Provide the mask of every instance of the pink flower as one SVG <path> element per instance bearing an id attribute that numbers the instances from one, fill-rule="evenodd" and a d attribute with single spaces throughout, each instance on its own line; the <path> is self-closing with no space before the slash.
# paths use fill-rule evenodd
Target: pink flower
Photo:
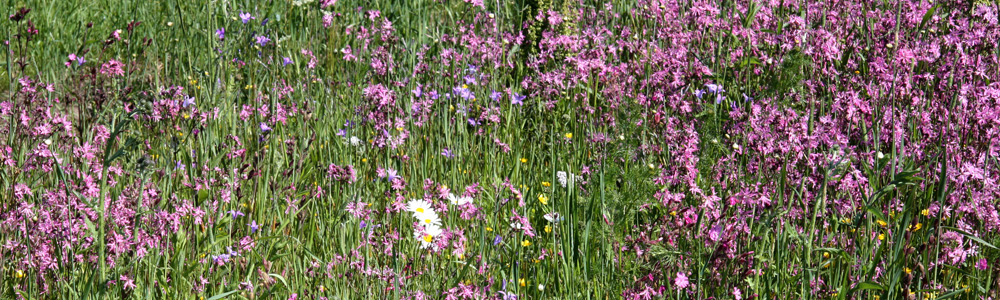
<path id="1" fill-rule="evenodd" d="M 101 66 L 100 73 L 110 77 L 119 76 L 123 76 L 124 72 L 123 68 L 124 64 L 116 60 L 112 59 Z"/>
<path id="2" fill-rule="evenodd" d="M 684 289 L 688 287 L 689 285 L 688 277 L 682 272 L 678 272 L 676 277 L 674 281 L 674 283 L 678 290 Z"/>

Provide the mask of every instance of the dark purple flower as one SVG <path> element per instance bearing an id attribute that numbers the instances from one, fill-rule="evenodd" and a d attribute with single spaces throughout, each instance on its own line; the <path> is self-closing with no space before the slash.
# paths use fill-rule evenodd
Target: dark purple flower
<path id="1" fill-rule="evenodd" d="M 502 241 L 502 239 L 500 235 L 496 235 L 494 239 L 493 244 L 494 246 L 499 245 Z"/>
<path id="2" fill-rule="evenodd" d="M 502 95 L 501 93 L 494 90 L 494 91 L 491 92 L 490 97 L 493 101 L 498 101 Z"/>
<path id="3" fill-rule="evenodd" d="M 454 154 L 453 153 L 450 149 L 446 148 L 444 148 L 441 154 L 446 157 L 450 158 L 454 158 Z"/>
<path id="4" fill-rule="evenodd" d="M 293 63 L 292 59 L 288 57 L 284 57 L 283 60 L 283 66 L 286 66 Z"/>
<path id="5" fill-rule="evenodd" d="M 217 39 L 224 40 L 225 38 L 225 28 L 223 27 L 216 31 L 216 36 L 219 38 Z"/>

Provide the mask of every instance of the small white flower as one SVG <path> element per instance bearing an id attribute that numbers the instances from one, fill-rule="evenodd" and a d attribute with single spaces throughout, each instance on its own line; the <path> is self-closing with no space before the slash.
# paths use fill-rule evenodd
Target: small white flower
<path id="1" fill-rule="evenodd" d="M 543 215 L 544 219 L 545 219 L 551 223 L 557 223 L 565 219 L 557 212 L 553 212 Z"/>
<path id="2" fill-rule="evenodd" d="M 571 189 L 573 186 L 575 181 L 578 176 L 572 173 L 569 173 L 564 171 L 561 171 L 557 172 L 557 177 L 558 181 L 563 188 L 567 187 L 567 184 Z"/>
<path id="3" fill-rule="evenodd" d="M 351 136 L 349 140 L 350 145 L 354 146 L 356 147 L 361 145 L 361 140 L 355 136 Z"/>
<path id="4" fill-rule="evenodd" d="M 539 284 L 537 288 L 538 288 L 539 291 L 544 291 L 545 287 L 544 284 Z"/>
<path id="5" fill-rule="evenodd" d="M 473 199 L 470 197 L 466 197 L 462 196 L 462 197 L 457 196 L 454 194 L 449 194 L 448 198 L 451 204 L 460 206 L 464 205 L 468 203 L 472 203 Z"/>

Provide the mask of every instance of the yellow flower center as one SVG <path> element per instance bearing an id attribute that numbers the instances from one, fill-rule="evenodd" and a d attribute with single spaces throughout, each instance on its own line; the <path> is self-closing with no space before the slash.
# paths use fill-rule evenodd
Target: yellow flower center
<path id="1" fill-rule="evenodd" d="M 428 243 L 432 242 L 433 238 L 434 237 L 428 234 L 423 237 L 423 240 Z"/>
<path id="2" fill-rule="evenodd" d="M 423 213 L 426 211 L 422 208 L 418 208 L 417 207 L 416 212 Z"/>

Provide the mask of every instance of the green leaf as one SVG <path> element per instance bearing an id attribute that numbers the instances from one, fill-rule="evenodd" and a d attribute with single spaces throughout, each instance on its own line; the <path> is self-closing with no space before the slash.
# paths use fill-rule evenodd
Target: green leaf
<path id="1" fill-rule="evenodd" d="M 851 290 L 853 294 L 853 292 L 859 290 L 878 290 L 882 291 L 886 289 L 881 285 L 875 282 L 867 281 L 859 283 L 856 287 L 855 287 Z"/>
<path id="2" fill-rule="evenodd" d="M 238 290 L 233 290 L 228 292 L 216 295 L 209 298 L 206 300 L 216 300 L 224 298 L 230 295 L 238 292 L 240 290 L 236 289 Z"/>
<path id="3" fill-rule="evenodd" d="M 935 298 L 935 300 L 940 300 L 945 299 L 952 298 L 956 296 L 961 293 L 967 291 L 964 289 L 958 289 L 960 290 L 955 290 L 944 294 L 940 296 Z"/>
<path id="4" fill-rule="evenodd" d="M 927 11 L 924 15 L 918 27 L 918 29 L 922 29 L 925 25 L 933 16 L 940 4 L 936 4 Z"/>

